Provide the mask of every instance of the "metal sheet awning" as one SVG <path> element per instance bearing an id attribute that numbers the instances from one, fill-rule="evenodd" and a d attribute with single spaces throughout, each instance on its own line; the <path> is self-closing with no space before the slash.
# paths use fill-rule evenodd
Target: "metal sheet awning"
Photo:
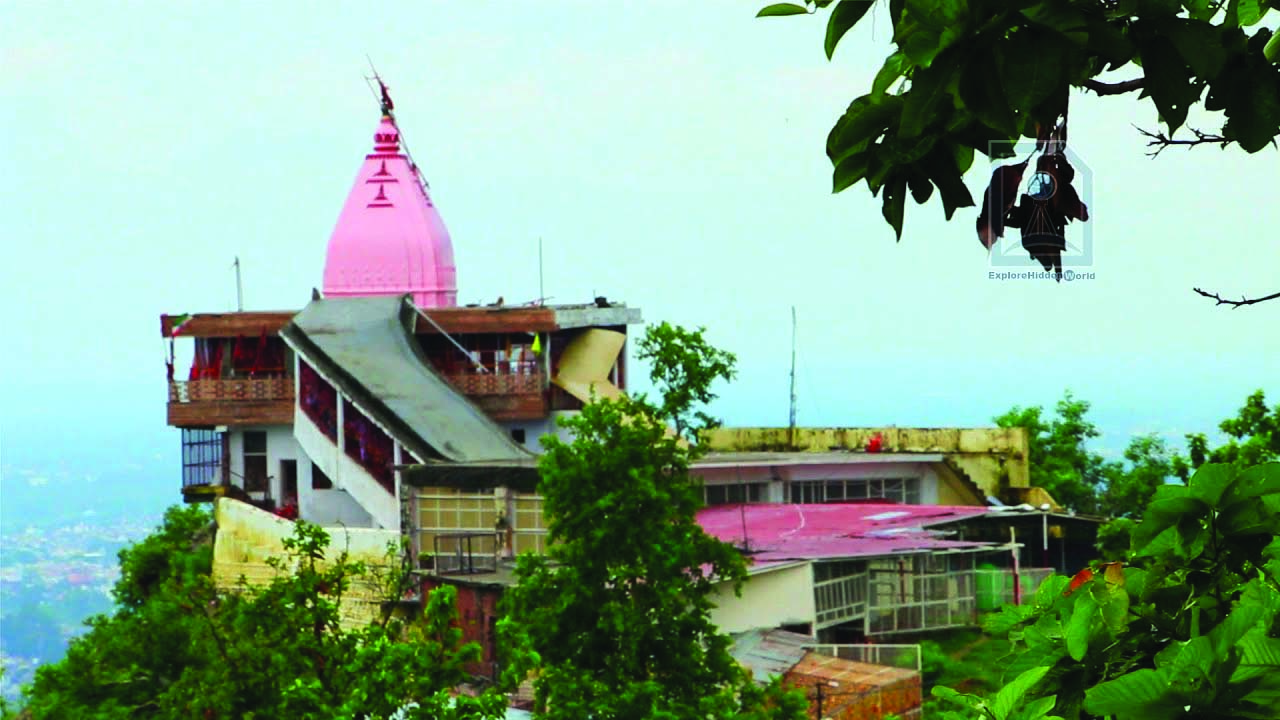
<path id="1" fill-rule="evenodd" d="M 436 458 L 461 463 L 483 461 L 511 462 L 531 459 L 534 455 L 514 442 L 505 431 L 436 371 L 411 334 L 417 314 L 405 295 L 314 300 L 281 330 L 281 335 L 295 352 L 421 460 Z"/>

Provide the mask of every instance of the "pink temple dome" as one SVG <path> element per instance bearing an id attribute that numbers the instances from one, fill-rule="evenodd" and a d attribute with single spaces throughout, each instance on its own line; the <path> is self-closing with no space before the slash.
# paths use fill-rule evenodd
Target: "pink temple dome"
<path id="1" fill-rule="evenodd" d="M 370 296 L 410 293 L 417 305 L 423 307 L 448 307 L 456 305 L 456 268 L 449 233 L 415 169 L 400 149 L 400 134 L 393 118 L 385 114 L 376 133 L 373 152 L 366 156 L 329 240 L 323 279 L 323 292 L 326 297 Z"/>

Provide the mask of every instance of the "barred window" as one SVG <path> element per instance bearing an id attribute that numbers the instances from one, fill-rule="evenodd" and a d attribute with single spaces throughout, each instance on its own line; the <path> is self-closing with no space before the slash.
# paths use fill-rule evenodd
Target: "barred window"
<path id="1" fill-rule="evenodd" d="M 789 489 L 789 498 L 791 503 L 810 504 L 849 502 L 857 502 L 875 500 L 906 504 L 920 504 L 920 478 L 871 478 L 869 479 L 819 480 L 792 482 Z"/>
<path id="2" fill-rule="evenodd" d="M 722 485 L 704 485 L 704 498 L 707 506 L 759 502 L 764 498 L 766 483 L 737 483 Z"/>

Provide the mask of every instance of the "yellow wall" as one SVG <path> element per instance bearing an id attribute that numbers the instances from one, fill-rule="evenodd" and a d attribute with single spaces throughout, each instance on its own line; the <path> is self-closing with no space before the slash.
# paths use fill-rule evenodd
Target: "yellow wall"
<path id="1" fill-rule="evenodd" d="M 768 451 L 827 452 L 835 448 L 861 452 L 876 433 L 882 436 L 882 453 L 941 453 L 961 469 L 988 495 L 1000 495 L 1003 489 L 1029 487 L 1028 444 L 1026 430 L 1021 428 L 886 428 L 719 428 L 704 434 L 709 450 L 725 452 Z"/>
<path id="2" fill-rule="evenodd" d="M 251 586 L 268 584 L 280 572 L 266 563 L 269 557 L 283 558 L 285 553 L 282 541 L 293 534 L 294 523 L 237 500 L 219 497 L 215 506 L 216 532 L 213 561 L 213 579 L 218 586 L 225 589 L 236 588 L 242 576 Z M 364 528 L 344 528 L 325 527 L 331 538 L 325 559 L 332 563 L 345 549 L 351 561 L 362 561 L 375 568 L 385 566 L 388 544 L 399 544 L 399 535 L 396 531 Z M 383 591 L 371 577 L 353 582 L 344 599 L 341 609 L 343 626 L 354 627 L 366 624 L 380 616 Z"/>
<path id="3" fill-rule="evenodd" d="M 816 613 L 811 564 L 805 564 L 766 570 L 751 575 L 742 588 L 742 597 L 736 597 L 731 583 L 721 583 L 715 586 L 711 599 L 716 605 L 711 614 L 711 619 L 722 632 L 735 633 L 760 628 L 774 628 L 784 625 L 811 624 L 815 621 Z"/>

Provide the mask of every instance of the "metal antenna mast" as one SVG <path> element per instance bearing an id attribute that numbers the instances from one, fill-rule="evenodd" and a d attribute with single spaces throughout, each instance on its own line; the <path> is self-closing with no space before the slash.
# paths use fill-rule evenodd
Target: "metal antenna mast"
<path id="1" fill-rule="evenodd" d="M 371 84 L 370 89 L 374 94 L 380 105 L 382 113 L 394 121 L 394 104 L 389 94 L 389 89 L 378 73 L 371 59 L 366 55 L 373 77 L 365 78 L 367 83 L 371 80 L 375 81 L 378 86 L 375 90 Z M 424 194 L 428 194 L 429 186 L 412 154 L 403 130 L 396 125 L 399 132 L 399 143 L 405 155 L 408 159 L 412 171 Z"/>
<path id="2" fill-rule="evenodd" d="M 797 417 L 796 374 L 796 329 L 797 325 L 796 314 L 796 307 L 791 306 L 792 325 L 791 361 L 790 384 L 789 427 L 793 435 L 796 427 Z"/>
<path id="3" fill-rule="evenodd" d="M 240 259 L 236 255 L 233 265 L 235 272 L 237 307 L 237 312 L 243 312 L 243 298 Z"/>

